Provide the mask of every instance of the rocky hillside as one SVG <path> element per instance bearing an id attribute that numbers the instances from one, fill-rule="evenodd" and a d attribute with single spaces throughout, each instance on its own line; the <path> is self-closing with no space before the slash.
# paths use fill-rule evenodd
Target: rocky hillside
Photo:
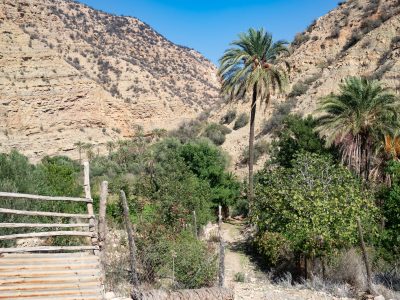
<path id="1" fill-rule="evenodd" d="M 337 91 L 339 83 L 347 76 L 360 75 L 381 80 L 388 87 L 399 93 L 400 85 L 400 0 L 350 0 L 339 4 L 337 8 L 316 20 L 303 32 L 297 35 L 291 46 L 293 51 L 289 59 L 291 67 L 290 78 L 290 85 L 285 96 L 274 97 L 270 107 L 260 109 L 256 122 L 258 140 L 269 140 L 271 127 L 277 122 L 282 113 L 287 113 L 290 105 L 292 110 L 301 114 L 309 114 L 313 112 L 319 98 L 332 92 Z M 246 148 L 248 141 L 248 125 L 228 135 L 223 147 L 233 155 L 234 161 L 239 162 L 242 151 Z M 213 116 L 213 120 L 217 121 L 229 110 L 235 108 L 238 104 L 229 104 Z M 238 112 L 249 112 L 249 103 L 239 105 Z M 236 163 L 235 168 L 237 172 L 245 174 L 246 168 Z M 281 105 L 285 100 L 289 100 L 285 105 Z M 261 159 L 259 168 L 263 163 Z"/>
<path id="2" fill-rule="evenodd" d="M 136 126 L 142 126 L 146 132 L 156 128 L 172 129 L 184 119 L 191 119 L 218 99 L 218 83 L 215 73 L 215 66 L 194 50 L 173 44 L 140 20 L 129 17 L 119 17 L 94 10 L 84 5 L 70 1 L 56 0 L 5 0 L 0 3 L 0 141 L 2 152 L 16 147 L 34 160 L 46 155 L 63 154 L 74 157 L 78 155 L 75 144 L 81 142 L 100 146 L 99 150 L 104 151 L 105 142 L 135 135 Z"/>

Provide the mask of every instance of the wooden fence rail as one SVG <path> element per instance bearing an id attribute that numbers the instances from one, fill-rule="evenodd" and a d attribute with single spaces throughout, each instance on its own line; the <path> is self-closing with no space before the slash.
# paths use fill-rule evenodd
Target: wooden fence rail
<path id="1" fill-rule="evenodd" d="M 51 201 L 66 201 L 79 202 L 83 202 L 92 203 L 93 201 L 92 199 L 88 198 L 69 197 L 53 196 L 44 196 L 38 195 L 24 194 L 16 193 L 0 192 L 0 197 L 15 198 L 20 198 L 30 200 Z"/>

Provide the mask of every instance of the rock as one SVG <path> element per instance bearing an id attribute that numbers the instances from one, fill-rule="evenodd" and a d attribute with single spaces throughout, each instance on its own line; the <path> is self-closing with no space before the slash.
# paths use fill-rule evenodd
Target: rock
<path id="1" fill-rule="evenodd" d="M 384 296 L 380 295 L 379 295 L 375 297 L 374 296 L 374 300 L 385 300 Z"/>

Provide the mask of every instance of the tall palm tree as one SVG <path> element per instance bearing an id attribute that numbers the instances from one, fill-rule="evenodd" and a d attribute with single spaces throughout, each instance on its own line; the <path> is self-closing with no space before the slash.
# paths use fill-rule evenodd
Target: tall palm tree
<path id="1" fill-rule="evenodd" d="M 368 180 L 373 169 L 377 164 L 373 161 L 376 157 L 377 151 L 381 146 L 386 136 L 394 131 L 399 126 L 400 108 L 400 101 L 398 97 L 384 89 L 379 82 L 358 77 L 348 77 L 340 87 L 340 93 L 337 95 L 333 94 L 321 99 L 317 111 L 322 114 L 317 118 L 319 124 L 317 128 L 321 136 L 325 138 L 328 146 L 334 144 L 340 147 L 343 162 L 363 178 Z"/>
<path id="2" fill-rule="evenodd" d="M 257 30 L 251 28 L 245 33 L 239 34 L 239 39 L 231 43 L 233 47 L 226 50 L 224 54 L 220 60 L 219 75 L 222 81 L 222 93 L 228 96 L 232 100 L 246 99 L 250 93 L 252 96 L 250 111 L 249 157 L 248 163 L 249 173 L 248 199 L 251 206 L 253 197 L 253 175 L 254 153 L 254 130 L 257 101 L 264 102 L 268 105 L 271 93 L 277 91 L 281 92 L 287 81 L 287 73 L 282 58 L 289 54 L 286 41 L 281 40 L 274 43 L 271 34 L 263 29 Z"/>

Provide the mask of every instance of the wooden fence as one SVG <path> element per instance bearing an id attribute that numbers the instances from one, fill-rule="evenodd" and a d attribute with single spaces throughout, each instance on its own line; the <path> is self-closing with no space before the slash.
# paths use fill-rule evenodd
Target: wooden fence
<path id="1" fill-rule="evenodd" d="M 85 237 L 80 245 L 68 246 L 52 246 L 42 245 L 26 247 L 6 247 L 0 248 L 0 299 L 23 299 L 27 300 L 34 299 L 103 299 L 103 280 L 99 258 L 99 251 L 98 232 L 93 207 L 93 201 L 91 195 L 89 177 L 89 164 L 84 162 L 84 188 L 85 198 L 67 197 L 58 197 L 0 192 L 0 198 L 17 199 L 26 199 L 26 201 L 56 201 L 77 202 L 86 204 L 87 213 L 82 214 L 42 211 L 35 211 L 0 208 L 0 214 L 70 219 L 75 222 L 33 223 L 0 223 L 0 228 L 27 228 L 30 232 L 4 235 L 0 235 L 0 241 L 36 238 L 45 238 L 62 236 L 69 237 Z M 52 231 L 36 232 L 33 229 L 42 229 L 47 227 Z"/>

